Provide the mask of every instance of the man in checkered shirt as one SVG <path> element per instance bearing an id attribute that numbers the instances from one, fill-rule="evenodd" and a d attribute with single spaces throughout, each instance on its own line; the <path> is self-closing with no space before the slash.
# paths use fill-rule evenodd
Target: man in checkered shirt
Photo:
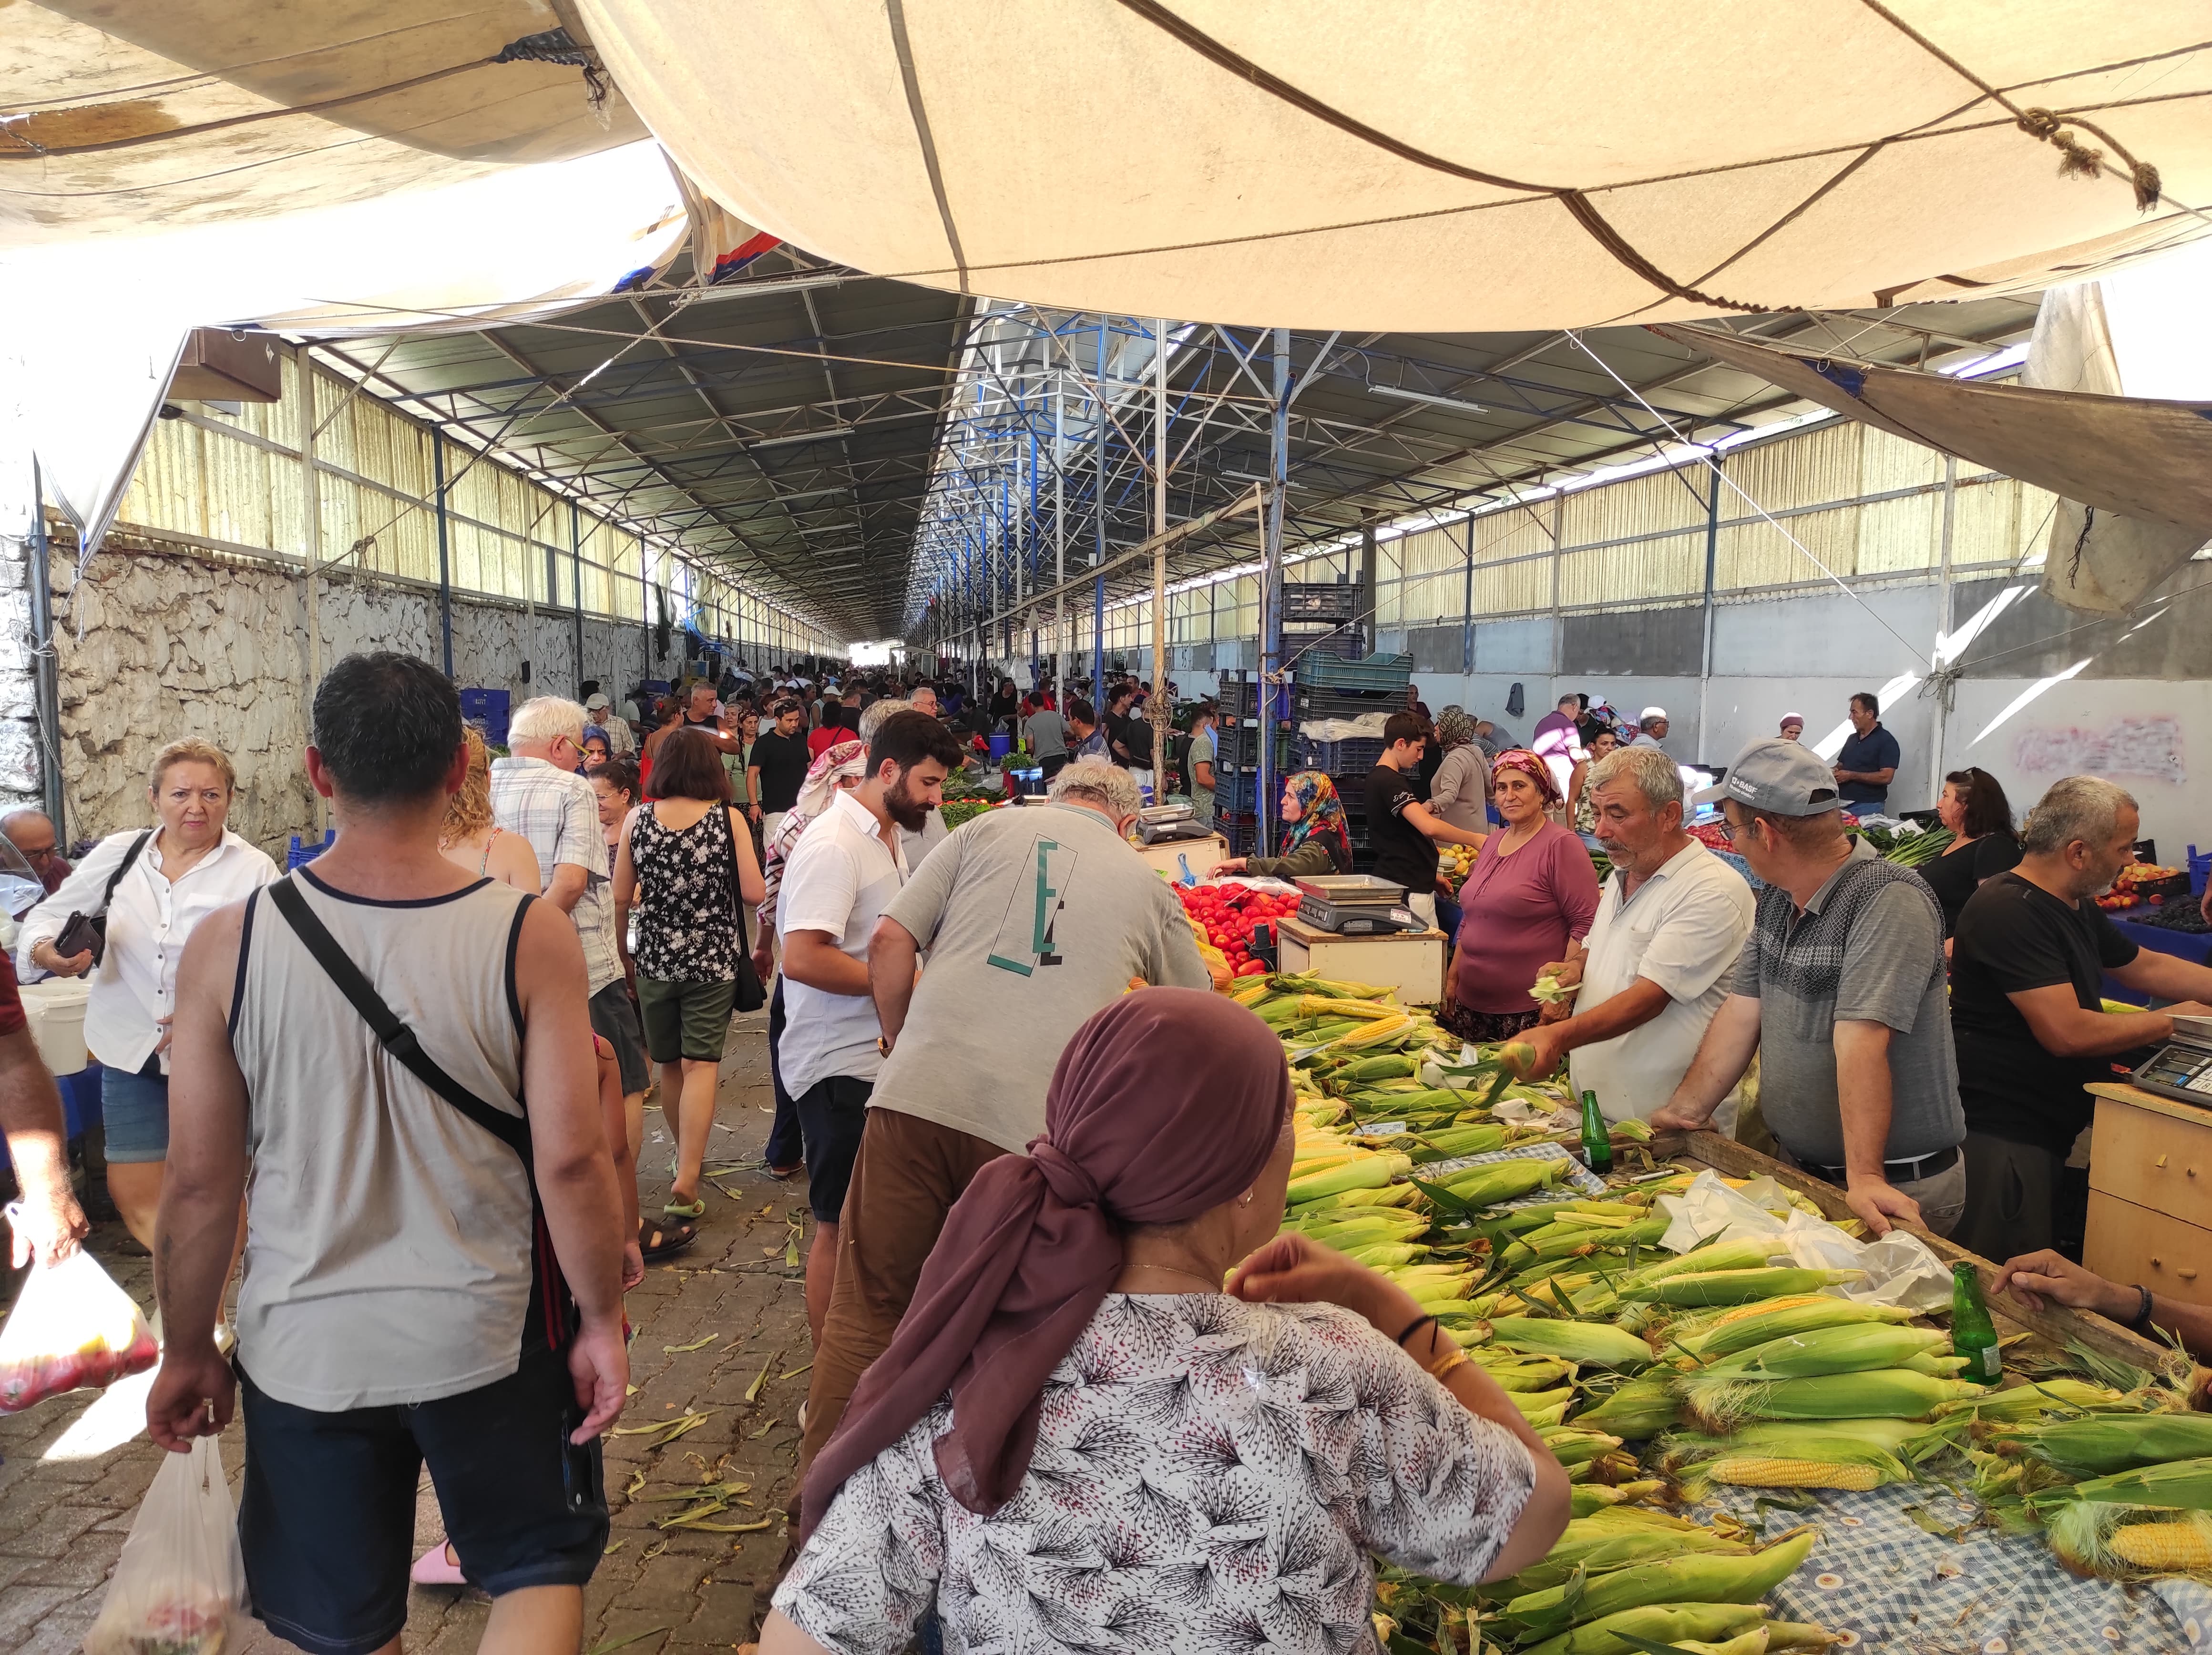
<path id="1" fill-rule="evenodd" d="M 490 766 L 490 792 L 495 825 L 527 840 L 537 854 L 547 900 L 568 912 L 577 927 L 587 967 L 592 1027 L 614 1047 L 618 1060 L 633 1152 L 641 1142 L 643 1100 L 650 1078 L 641 1033 L 617 950 L 609 852 L 599 819 L 597 793 L 577 770 L 586 715 L 580 705 L 556 697 L 540 697 L 526 702 L 512 716 L 507 737 L 512 756 L 493 758 Z"/>

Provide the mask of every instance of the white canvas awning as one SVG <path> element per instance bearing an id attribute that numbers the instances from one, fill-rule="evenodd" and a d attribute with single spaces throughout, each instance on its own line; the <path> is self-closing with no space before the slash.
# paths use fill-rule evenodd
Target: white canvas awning
<path id="1" fill-rule="evenodd" d="M 1728 0 L 1686 9 L 1675 0 L 1531 6 L 1498 0 L 1345 0 L 1264 6 L 1243 0 L 576 0 L 616 84 L 688 172 L 733 210 L 815 252 L 883 276 L 1074 309 L 1344 330 L 1501 330 L 1682 318 L 1743 310 L 1882 306 L 2043 285 L 2204 233 L 2212 194 L 2212 52 L 2201 7 L 2105 0 Z"/>

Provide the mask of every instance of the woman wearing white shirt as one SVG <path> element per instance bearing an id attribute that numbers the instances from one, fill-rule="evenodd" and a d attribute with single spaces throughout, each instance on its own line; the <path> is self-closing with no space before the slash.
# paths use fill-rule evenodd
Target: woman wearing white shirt
<path id="1" fill-rule="evenodd" d="M 158 825 L 109 835 L 80 862 L 62 885 L 26 918 L 18 946 L 18 964 L 58 976 L 92 975 L 84 1030 L 90 1054 L 103 1065 L 102 1094 L 110 1194 L 134 1237 L 151 1249 L 168 1140 L 167 1050 L 179 964 L 190 931 L 205 915 L 276 879 L 278 871 L 269 857 L 224 826 L 236 784 L 233 767 L 222 751 L 203 741 L 185 740 L 167 744 L 155 757 L 149 793 Z M 89 951 L 62 957 L 53 945 L 73 912 L 91 915 L 135 844 L 139 852 L 117 882 L 106 908 L 106 946 L 97 967 Z"/>

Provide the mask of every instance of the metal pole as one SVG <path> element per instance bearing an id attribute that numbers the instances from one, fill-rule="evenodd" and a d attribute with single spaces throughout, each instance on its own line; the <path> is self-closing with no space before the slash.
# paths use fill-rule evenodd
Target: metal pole
<path id="1" fill-rule="evenodd" d="M 1154 550 L 1152 576 L 1152 688 L 1147 715 L 1152 728 L 1152 768 L 1155 802 L 1166 797 L 1165 766 L 1173 708 L 1168 688 L 1166 549 L 1164 543 Z M 1163 318 L 1154 322 L 1153 407 L 1153 536 L 1164 536 L 1167 524 L 1167 470 L 1168 465 L 1166 324 Z"/>
<path id="2" fill-rule="evenodd" d="M 432 428 L 436 514 L 436 529 L 440 574 L 440 599 L 443 670 L 449 679 L 453 676 L 452 607 L 447 485 L 441 431 Z"/>
<path id="3" fill-rule="evenodd" d="M 323 672 L 319 600 L 322 541 L 316 451 L 317 421 L 313 368 L 308 349 L 301 348 L 294 359 L 301 398 L 300 451 L 302 467 L 303 549 L 306 573 L 302 619 L 307 643 L 307 692 L 302 698 L 303 744 L 313 743 L 313 700 Z M 318 795 L 315 799 L 316 831 L 319 832 L 328 825 L 328 802 Z"/>
<path id="4" fill-rule="evenodd" d="M 1719 498 L 1722 487 L 1720 455 L 1712 456 L 1709 487 L 1703 589 L 1703 623 L 1698 740 L 1698 763 L 1709 763 L 1708 715 L 1716 616 L 1715 591 Z"/>
<path id="5" fill-rule="evenodd" d="M 577 504 L 571 500 L 572 594 L 574 611 L 574 678 L 580 696 L 580 686 L 586 676 L 584 646 L 584 614 L 581 597 L 580 555 L 580 518 Z M 621 699 L 617 684 L 610 693 L 611 700 L 618 706 Z"/>
<path id="6" fill-rule="evenodd" d="M 1066 667 L 1068 642 L 1066 628 L 1065 571 L 1066 551 L 1064 381 L 1056 372 L 1053 383 L 1054 440 L 1053 443 L 1055 579 L 1053 684 L 1055 706 L 1064 709 Z"/>
<path id="7" fill-rule="evenodd" d="M 33 637 L 34 699 L 39 729 L 42 795 L 46 811 L 54 828 L 58 847 L 69 844 L 64 819 L 65 798 L 59 751 L 60 724 L 49 549 L 45 524 L 42 473 L 35 458 L 33 464 L 33 506 L 30 544 Z"/>
<path id="8" fill-rule="evenodd" d="M 641 653 L 643 664 L 641 679 L 650 679 L 653 676 L 651 591 L 647 562 L 647 546 L 641 535 L 638 541 L 641 581 Z M 653 714 L 647 710 L 647 716 L 650 722 Z"/>
<path id="9" fill-rule="evenodd" d="M 1094 511 L 1096 531 L 1095 564 L 1103 564 L 1107 555 L 1106 495 L 1107 482 L 1106 440 L 1107 421 L 1105 399 L 1106 343 L 1105 318 L 1099 317 L 1097 338 L 1097 403 Z M 1094 587 L 1094 618 L 1091 688 L 1095 714 L 1103 718 L 1104 712 L 1103 672 L 1104 669 L 1103 621 L 1104 617 L 1104 581 L 1103 573 L 1097 578 Z"/>
<path id="10" fill-rule="evenodd" d="M 1473 575 L 1474 564 L 1475 518 L 1471 512 L 1466 520 L 1466 556 L 1463 595 L 1463 626 L 1462 676 L 1471 678 L 1474 671 L 1473 628 Z M 1472 700 L 1471 687 L 1466 693 Z"/>
<path id="11" fill-rule="evenodd" d="M 1289 330 L 1273 329 L 1273 401 L 1270 422 L 1269 491 L 1259 586 L 1261 664 L 1255 702 L 1256 749 L 1255 850 L 1262 855 L 1273 852 L 1272 823 L 1274 814 L 1274 694 L 1281 667 L 1281 580 L 1286 500 L 1287 450 L 1287 415 L 1291 392 Z"/>
<path id="12" fill-rule="evenodd" d="M 1957 459 L 1947 454 L 1942 496 L 1938 600 L 1938 622 L 1942 638 L 1947 640 L 1954 627 L 1953 565 Z M 1954 664 L 1947 649 L 1937 659 L 1942 673 L 1936 690 L 1936 719 L 1929 784 L 1931 803 L 1942 797 L 1946 772 L 1945 745 L 1956 679 L 1950 670 Z"/>

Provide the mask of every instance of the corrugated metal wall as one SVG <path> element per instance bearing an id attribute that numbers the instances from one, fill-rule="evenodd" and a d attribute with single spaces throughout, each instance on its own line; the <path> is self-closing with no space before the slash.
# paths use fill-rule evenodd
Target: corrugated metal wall
<path id="1" fill-rule="evenodd" d="M 203 407 L 155 425 L 117 519 L 226 549 L 299 560 L 307 550 L 300 430 L 305 409 L 296 360 L 284 360 L 282 401 L 245 404 L 235 416 Z M 647 617 L 639 537 L 584 511 L 574 513 L 568 500 L 472 450 L 446 443 L 447 562 L 454 590 L 565 608 L 580 603 L 586 613 L 637 622 Z M 434 585 L 440 576 L 433 433 L 375 397 L 319 372 L 314 375 L 316 417 L 327 421 L 315 439 L 322 560 Z M 796 652 L 836 653 L 841 646 L 719 577 L 661 555 L 653 574 L 722 620 L 722 635 L 743 644 L 769 641 Z"/>

